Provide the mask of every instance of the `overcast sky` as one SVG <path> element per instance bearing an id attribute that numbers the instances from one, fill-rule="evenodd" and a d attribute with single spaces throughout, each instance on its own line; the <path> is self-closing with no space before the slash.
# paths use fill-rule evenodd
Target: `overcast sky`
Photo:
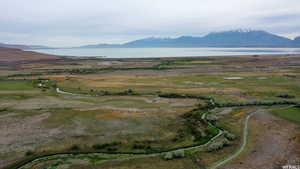
<path id="1" fill-rule="evenodd" d="M 292 38 L 296 36 L 300 36 L 300 0 L 1 0 L 0 5 L 0 42 L 7 43 L 30 44 L 47 45 L 60 47 L 102 43 L 121 43 L 137 39 L 151 36 L 160 37 L 174 37 L 184 35 L 202 36 L 211 31 L 221 31 L 241 28 L 260 29 Z"/>

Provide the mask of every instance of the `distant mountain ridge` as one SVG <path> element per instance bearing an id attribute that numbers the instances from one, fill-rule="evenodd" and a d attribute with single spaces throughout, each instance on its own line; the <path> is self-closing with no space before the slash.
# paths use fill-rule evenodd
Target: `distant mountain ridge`
<path id="1" fill-rule="evenodd" d="M 157 38 L 153 37 L 142 39 L 137 40 L 126 43 L 120 44 L 101 44 L 89 45 L 74 47 L 72 48 L 127 48 L 150 47 L 300 47 L 300 36 L 293 40 L 288 38 L 276 35 L 265 31 L 259 30 L 235 30 L 220 32 L 213 32 L 201 37 L 191 36 L 183 36 L 176 38 Z M 25 50 L 44 49 L 54 49 L 48 46 L 34 45 L 24 45 L 8 44 L 0 43 L 0 47 L 13 48 L 21 49 Z"/>
<path id="2" fill-rule="evenodd" d="M 153 37 L 137 40 L 122 44 L 106 44 L 92 45 L 82 46 L 79 48 L 101 48 L 106 47 L 104 48 L 115 47 L 300 47 L 300 37 L 293 40 L 264 31 L 258 30 L 235 30 L 231 31 L 217 32 L 210 33 L 202 37 L 187 36 L 183 36 L 176 38 L 155 38 Z"/>
<path id="3" fill-rule="evenodd" d="M 294 40 L 295 43 L 300 44 L 300 35 L 298 38 L 297 36 Z"/>
<path id="4" fill-rule="evenodd" d="M 21 49 L 25 50 L 36 49 L 50 49 L 50 47 L 38 45 L 26 45 L 10 44 L 0 43 L 0 47 L 11 48 Z"/>

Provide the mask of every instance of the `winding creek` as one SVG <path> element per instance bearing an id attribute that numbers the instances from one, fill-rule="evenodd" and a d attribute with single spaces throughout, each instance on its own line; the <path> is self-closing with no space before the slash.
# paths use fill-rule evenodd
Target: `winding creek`
<path id="1" fill-rule="evenodd" d="M 109 153 L 105 153 L 101 152 L 97 153 L 93 152 L 73 153 L 60 153 L 49 155 L 44 155 L 31 160 L 25 161 L 27 162 L 20 163 L 18 167 L 15 167 L 15 169 L 24 169 L 28 167 L 31 164 L 40 162 L 45 161 L 50 158 L 62 158 L 68 156 L 74 157 L 81 155 L 100 155 L 98 156 L 105 155 L 125 155 L 130 157 L 123 158 L 111 159 L 108 161 L 121 160 L 134 159 L 138 158 L 149 157 L 160 156 L 166 153 L 170 152 L 174 152 L 180 150 L 184 151 L 188 150 L 192 150 L 204 147 L 208 145 L 212 142 L 218 138 L 224 133 L 223 130 L 222 130 L 218 128 L 218 134 L 212 138 L 204 144 L 199 145 L 195 145 L 187 147 L 174 149 L 167 151 L 155 153 L 133 153 L 128 152 L 120 153 L 115 152 Z M 243 133 L 242 144 L 238 150 L 236 152 L 225 159 L 218 162 L 211 167 L 211 169 L 216 169 L 237 157 L 244 149 L 247 143 L 248 131 L 248 126 L 249 120 L 256 112 L 249 114 L 246 117 L 244 124 Z M 76 94 L 60 90 L 59 88 L 56 88 L 56 92 L 60 94 L 65 94 L 81 96 L 92 96 L 90 95 Z M 206 114 L 202 114 L 202 118 L 206 118 Z M 210 122 L 209 125 L 213 125 Z"/>

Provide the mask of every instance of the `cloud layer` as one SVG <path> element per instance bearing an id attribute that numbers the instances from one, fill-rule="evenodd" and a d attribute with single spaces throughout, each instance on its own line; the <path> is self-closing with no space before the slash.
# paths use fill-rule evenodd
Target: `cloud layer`
<path id="1" fill-rule="evenodd" d="M 56 46 L 68 46 L 98 43 L 107 43 L 124 42 L 140 38 L 151 36 L 172 36 L 189 35 L 200 36 L 212 31 L 218 31 L 241 28 L 261 29 L 290 37 L 300 34 L 300 0 L 196 0 L 112 0 L 108 1 L 98 0 L 28 0 L 24 1 L 20 0 L 1 0 L 0 7 L 0 42 L 34 44 L 38 44 Z"/>

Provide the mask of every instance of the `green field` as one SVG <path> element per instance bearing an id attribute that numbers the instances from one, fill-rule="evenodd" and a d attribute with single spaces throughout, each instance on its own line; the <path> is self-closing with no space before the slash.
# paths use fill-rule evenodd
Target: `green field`
<path id="1" fill-rule="evenodd" d="M 292 106 L 288 106 L 290 107 L 285 107 L 275 108 L 271 110 L 273 114 L 277 115 L 278 116 L 286 119 L 290 121 L 297 122 L 295 123 L 300 123 L 300 108 L 298 107 Z"/>
<path id="2" fill-rule="evenodd" d="M 33 82 L 32 81 L 24 80 L 1 80 L 0 78 L 0 91 L 6 91 L 15 90 L 20 91 L 29 90 L 33 90 L 34 88 Z"/>

